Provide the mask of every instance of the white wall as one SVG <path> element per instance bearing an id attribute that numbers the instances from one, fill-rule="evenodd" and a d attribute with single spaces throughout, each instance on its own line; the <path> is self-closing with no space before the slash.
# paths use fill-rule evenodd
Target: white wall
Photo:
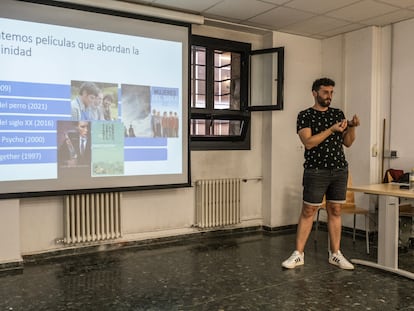
<path id="1" fill-rule="evenodd" d="M 399 158 L 394 160 L 390 160 L 390 167 L 397 169 L 402 169 L 409 172 L 414 166 L 414 145 L 411 130 L 411 124 L 413 123 L 414 109 L 413 98 L 414 54 L 414 39 L 413 35 L 414 27 L 414 19 L 406 21 L 395 24 L 393 28 L 392 61 L 392 79 L 391 98 L 392 102 L 390 126 L 391 127 L 390 140 L 390 149 L 397 150 L 399 154 Z"/>
<path id="2" fill-rule="evenodd" d="M 161 237 L 198 232 L 197 229 L 191 228 L 195 220 L 195 200 L 194 187 L 186 188 L 127 192 L 123 193 L 122 216 L 123 240 L 127 241 Z M 20 219 L 18 216 L 20 238 L 14 244 L 18 246 L 22 255 L 35 254 L 65 248 L 60 244 L 56 244 L 56 240 L 60 240 L 63 236 L 63 214 L 62 197 L 46 197 L 42 198 L 29 198 L 20 200 Z M 259 160 L 261 152 L 261 114 L 255 114 L 252 119 L 252 149 L 245 151 L 197 151 L 191 152 L 191 177 L 193 182 L 199 179 L 228 177 L 253 178 L 262 176 L 262 164 Z M 241 213 L 242 227 L 262 225 L 261 196 L 262 181 L 250 180 L 241 184 L 242 200 Z M 257 36 L 208 27 L 195 27 L 194 33 L 247 42 L 251 42 L 254 48 L 261 48 L 261 37 Z M 0 224 L 8 222 L 10 217 L 1 217 Z"/>
<path id="3" fill-rule="evenodd" d="M 338 83 L 336 90 L 335 104 L 343 108 L 348 116 L 356 113 L 360 115 L 362 124 L 357 130 L 357 141 L 347 153 L 355 183 L 369 183 L 378 175 L 378 157 L 372 157 L 372 146 L 379 143 L 382 120 L 388 103 L 378 94 L 388 94 L 384 90 L 387 86 L 387 58 L 391 32 L 387 29 L 368 28 L 324 41 L 280 33 L 273 33 L 270 37 L 274 46 L 285 46 L 285 107 L 283 111 L 265 112 L 252 112 L 252 149 L 242 151 L 191 151 L 191 176 L 193 181 L 206 178 L 232 177 L 251 178 L 264 176 L 262 181 L 251 180 L 242 184 L 242 226 L 263 225 L 274 227 L 296 224 L 301 206 L 301 185 L 303 157 L 303 148 L 296 134 L 296 119 L 297 113 L 313 104 L 310 88 L 313 80 L 323 75 L 332 76 Z M 197 232 L 192 226 L 194 222 L 194 188 L 124 192 L 122 221 L 124 232 L 123 240 L 135 240 Z M 62 197 L 20 199 L 20 209 L 1 213 L 0 227 L 5 228 L 17 221 L 18 226 L 13 239 L 8 241 L 9 253 L 0 252 L 0 260 L 19 260 L 13 253 L 24 255 L 53 251 L 63 247 L 55 241 L 63 236 Z M 393 105 L 398 101 L 398 109 L 406 110 L 409 89 L 410 73 L 408 69 L 403 70 L 405 62 L 412 60 L 395 46 L 393 77 L 402 83 L 393 90 Z M 193 31 L 197 34 L 252 43 L 254 50 L 269 46 L 269 35 L 265 38 L 255 35 L 204 26 L 195 26 Z M 394 46 L 407 40 L 412 43 L 411 34 L 414 29 L 414 23 L 409 21 L 398 25 Z M 390 144 L 406 153 L 399 145 L 393 145 L 393 136 Z M 397 95 L 401 92 L 407 95 L 403 100 Z M 406 44 L 407 48 L 413 50 L 414 44 Z M 402 76 L 398 75 L 400 68 L 406 73 Z M 395 64 L 397 55 L 402 64 Z M 6 241 L 0 241 L 2 250 Z M 397 108 L 392 110 L 395 117 Z"/>
<path id="4" fill-rule="evenodd" d="M 378 134 L 380 130 L 380 124 L 378 118 L 378 105 L 377 96 L 378 60 L 375 54 L 378 48 L 376 40 L 378 29 L 370 27 L 362 30 L 350 33 L 345 35 L 345 75 L 344 80 L 345 86 L 344 109 L 348 118 L 351 118 L 353 114 L 357 114 L 361 120 L 361 124 L 356 130 L 357 138 L 351 148 L 347 149 L 347 157 L 354 184 L 367 184 L 375 182 L 379 182 L 378 160 L 381 160 L 377 151 L 380 142 Z M 370 198 L 362 194 L 356 194 L 356 202 L 360 208 L 373 209 L 370 203 Z M 342 221 L 345 226 L 352 226 L 352 217 L 348 217 Z M 364 218 L 359 216 L 357 226 L 363 228 Z"/>
<path id="5" fill-rule="evenodd" d="M 304 149 L 296 132 L 296 120 L 298 112 L 313 105 L 313 99 L 311 89 L 313 81 L 321 75 L 321 41 L 319 40 L 281 33 L 276 33 L 274 39 L 274 46 L 285 46 L 285 74 L 284 111 L 276 111 L 271 114 L 265 113 L 264 119 L 266 125 L 263 129 L 263 155 L 266 159 L 264 163 L 264 171 L 268 172 L 269 189 L 263 193 L 268 199 L 264 208 L 271 208 L 264 222 L 271 227 L 276 227 L 297 223 L 302 204 L 302 180 L 304 156 Z"/>
<path id="6" fill-rule="evenodd" d="M 6 264 L 10 262 L 17 263 L 22 261 L 20 245 L 19 218 L 20 214 L 19 207 L 19 199 L 11 199 L 9 200 L 3 200 L 0 209 L 0 264 Z"/>
<path id="7" fill-rule="evenodd" d="M 378 142 L 376 138 L 371 138 L 371 125 L 376 123 L 375 110 L 377 106 L 375 94 L 376 90 L 372 85 L 376 76 L 373 73 L 373 67 L 377 66 L 373 62 L 373 51 L 377 48 L 374 45 L 374 35 L 375 29 L 371 28 L 364 29 L 328 39 L 323 41 L 323 55 L 322 68 L 323 74 L 332 78 L 337 82 L 332 103 L 333 106 L 343 109 L 347 118 L 351 119 L 354 114 L 358 115 L 361 121 L 361 126 L 356 129 L 357 134 L 357 138 L 352 147 L 346 150 L 348 160 L 354 183 L 370 183 L 371 165 L 371 150 Z M 374 128 L 375 133 L 378 131 Z"/>
<path id="8" fill-rule="evenodd" d="M 390 68 L 390 33 L 389 28 L 366 27 L 367 28 L 328 39 L 323 41 L 323 52 L 322 71 L 338 82 L 335 91 L 333 105 L 343 109 L 347 118 L 351 119 L 354 114 L 358 115 L 362 123 L 356 130 L 356 139 L 352 147 L 346 150 L 346 154 L 354 184 L 366 184 L 380 182 L 382 178 L 382 158 L 383 120 L 389 116 L 389 106 Z M 374 209 L 375 200 L 362 194 L 356 194 L 356 201 L 359 207 Z M 352 226 L 352 219 L 343 218 L 344 226 Z M 357 227 L 364 228 L 362 216 L 357 223 Z"/>
<path id="9" fill-rule="evenodd" d="M 29 198 L 20 200 L 20 225 L 21 249 L 22 255 L 29 254 L 40 253 L 48 250 L 52 250 L 61 246 L 55 244 L 55 240 L 63 238 L 63 214 L 62 197 L 43 197 L 41 198 Z M 0 223 L 2 223 L 4 219 L 0 219 Z"/>
<path id="10" fill-rule="evenodd" d="M 191 151 L 191 175 L 193 182 L 199 179 L 227 177 L 253 178 L 242 185 L 241 227 L 258 225 L 281 226 L 296 223 L 301 204 L 301 180 L 303 157 L 303 150 L 296 134 L 295 124 L 298 110 L 305 108 L 312 103 L 310 88 L 311 82 L 320 72 L 320 62 L 321 44 L 318 40 L 276 33 L 273 45 L 278 46 L 284 45 L 286 49 L 285 72 L 285 107 L 284 111 L 268 112 L 253 112 L 252 117 L 251 150 L 229 151 Z M 194 187 L 181 189 L 173 189 L 127 192 L 123 194 L 122 221 L 124 234 L 123 240 L 136 240 L 197 232 L 193 227 L 195 216 Z M 23 255 L 54 251 L 64 246 L 55 242 L 63 237 L 63 210 L 61 197 L 20 199 L 20 250 Z M 197 34 L 252 43 L 253 49 L 262 49 L 265 42 L 261 36 L 205 26 L 195 26 L 193 32 Z M 253 179 L 264 176 L 266 172 L 272 172 L 266 181 Z M 264 197 L 262 189 L 266 183 L 269 190 Z M 263 208 L 271 216 L 264 219 Z M 9 220 L 5 217 L 0 219 L 0 225 Z M 269 152 L 264 164 L 263 152 Z M 266 207 L 261 200 L 267 200 Z M 267 121 L 269 128 L 263 126 Z"/>

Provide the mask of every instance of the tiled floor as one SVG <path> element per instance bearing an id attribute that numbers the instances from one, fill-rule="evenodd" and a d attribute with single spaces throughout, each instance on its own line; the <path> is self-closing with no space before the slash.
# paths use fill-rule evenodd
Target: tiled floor
<path id="1" fill-rule="evenodd" d="M 291 254 L 295 238 L 294 234 L 260 232 L 236 234 L 222 236 L 202 236 L 160 246 L 133 247 L 93 254 L 76 256 L 25 264 L 23 270 L 0 273 L 0 310 L 145 310 L 330 310 L 414 310 L 414 281 L 369 267 L 359 266 L 353 271 L 343 271 L 327 262 L 327 232 L 320 232 L 316 244 L 310 238 L 305 253 L 305 265 L 292 270 L 283 270 L 279 264 Z M 375 259 L 375 255 L 366 255 L 363 237 L 353 245 L 351 237 L 343 236 L 342 251 L 348 258 Z M 414 251 L 410 250 L 400 255 L 400 266 L 414 273 Z"/>

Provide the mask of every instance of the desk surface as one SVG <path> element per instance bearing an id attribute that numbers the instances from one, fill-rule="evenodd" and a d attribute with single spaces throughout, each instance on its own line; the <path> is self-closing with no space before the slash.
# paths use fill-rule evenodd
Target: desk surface
<path id="1" fill-rule="evenodd" d="M 348 190 L 356 192 L 363 192 L 369 194 L 373 194 L 393 196 L 397 197 L 410 198 L 414 198 L 414 190 L 404 189 L 400 189 L 398 184 L 384 183 L 380 183 L 382 184 L 374 184 L 348 187 Z"/>

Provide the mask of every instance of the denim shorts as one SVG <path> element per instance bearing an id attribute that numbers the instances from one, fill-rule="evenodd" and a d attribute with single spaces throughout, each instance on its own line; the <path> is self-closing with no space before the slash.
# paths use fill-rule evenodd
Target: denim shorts
<path id="1" fill-rule="evenodd" d="M 315 206 L 322 205 L 324 195 L 326 195 L 326 201 L 329 201 L 337 203 L 344 203 L 346 199 L 347 184 L 348 176 L 348 168 L 341 168 L 339 169 L 305 169 L 303 176 L 303 199 L 304 203 Z"/>

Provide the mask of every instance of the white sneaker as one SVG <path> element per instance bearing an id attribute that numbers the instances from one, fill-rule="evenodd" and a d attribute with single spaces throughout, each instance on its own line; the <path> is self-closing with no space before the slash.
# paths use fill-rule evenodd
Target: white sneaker
<path id="1" fill-rule="evenodd" d="M 292 269 L 298 266 L 303 265 L 304 265 L 304 253 L 301 254 L 299 251 L 295 250 L 292 254 L 287 260 L 283 261 L 282 265 L 283 267 L 288 269 Z"/>
<path id="2" fill-rule="evenodd" d="M 337 253 L 333 253 L 329 252 L 329 263 L 340 267 L 341 269 L 352 270 L 354 269 L 354 265 L 347 260 L 339 250 L 338 251 Z"/>

